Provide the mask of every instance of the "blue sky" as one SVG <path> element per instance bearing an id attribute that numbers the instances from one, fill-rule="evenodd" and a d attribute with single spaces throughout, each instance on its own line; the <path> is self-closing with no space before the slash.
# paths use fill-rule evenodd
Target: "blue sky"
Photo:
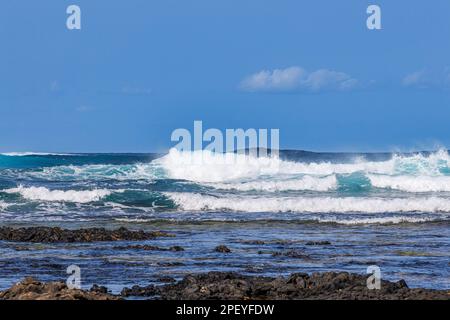
<path id="1" fill-rule="evenodd" d="M 368 1 L 360 0 L 330 1 L 203 0 L 176 1 L 170 0 L 72 0 L 16 1 L 2 2 L 0 13 L 0 35 L 2 42 L 0 53 L 0 151 L 123 152 L 163 151 L 173 145 L 169 136 L 175 128 L 192 128 L 194 120 L 202 120 L 205 128 L 279 128 L 281 148 L 331 151 L 364 151 L 433 149 L 438 146 L 450 147 L 450 4 L 449 0 L 421 1 Z M 382 30 L 368 30 L 366 26 L 366 9 L 369 4 L 378 4 L 382 11 Z M 82 12 L 82 30 L 66 29 L 66 7 L 71 4 L 79 5 Z"/>

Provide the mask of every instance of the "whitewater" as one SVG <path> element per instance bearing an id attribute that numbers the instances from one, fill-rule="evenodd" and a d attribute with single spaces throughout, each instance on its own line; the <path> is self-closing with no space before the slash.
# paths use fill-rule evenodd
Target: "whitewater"
<path id="1" fill-rule="evenodd" d="M 23 152 L 0 154 L 0 217 L 17 221 L 24 219 L 50 220 L 105 219 L 221 219 L 225 220 L 284 219 L 350 224 L 395 223 L 422 223 L 432 221 L 448 221 L 450 212 L 450 155 L 445 149 L 433 152 L 374 154 L 317 153 L 294 151 L 281 151 L 279 157 L 256 157 L 243 154 L 217 154 L 206 151 L 182 152 L 172 149 L 166 155 L 148 154 L 80 154 Z"/>

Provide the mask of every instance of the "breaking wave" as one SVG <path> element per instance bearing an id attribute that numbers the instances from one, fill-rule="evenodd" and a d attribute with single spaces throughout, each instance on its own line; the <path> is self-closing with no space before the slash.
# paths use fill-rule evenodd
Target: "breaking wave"
<path id="1" fill-rule="evenodd" d="M 231 196 L 219 197 L 194 193 L 166 193 L 178 206 L 184 210 L 191 211 L 224 210 L 242 212 L 296 212 L 300 213 L 304 212 L 319 213 L 353 213 L 357 212 L 362 213 L 382 213 L 413 212 L 450 213 L 450 199 L 437 197 L 409 198 L 387 198 L 343 197 L 339 198 L 331 197 L 269 197 Z"/>
<path id="2" fill-rule="evenodd" d="M 394 189 L 409 192 L 450 192 L 450 176 L 399 176 L 369 175 L 368 178 L 370 182 L 373 187 L 381 188 Z"/>
<path id="3" fill-rule="evenodd" d="M 79 191 L 73 190 L 69 190 L 65 191 L 61 190 L 50 190 L 44 187 L 28 187 L 18 186 L 20 187 L 4 190 L 2 191 L 10 194 L 15 193 L 20 194 L 24 198 L 30 200 L 53 201 L 73 202 L 78 203 L 87 203 L 97 201 L 111 194 L 112 192 L 111 190 L 100 189 Z M 122 192 L 120 190 L 114 192 Z"/>
<path id="4" fill-rule="evenodd" d="M 303 175 L 328 176 L 338 174 L 349 174 L 360 172 L 367 174 L 433 176 L 450 175 L 450 158 L 446 150 L 441 150 L 431 154 L 393 155 L 391 159 L 384 161 L 368 161 L 362 157 L 356 157 L 349 163 L 317 162 L 299 162 L 284 160 L 277 157 L 254 157 L 237 154 L 228 155 L 224 154 L 216 154 L 206 151 L 182 152 L 172 149 L 167 155 L 153 162 L 161 165 L 170 178 L 188 180 L 198 182 L 223 182 L 264 177 Z"/>
<path id="5" fill-rule="evenodd" d="M 329 216 L 339 215 L 338 223 L 382 223 L 419 222 L 438 217 L 450 219 L 450 158 L 447 151 L 441 150 L 434 153 L 363 155 L 308 154 L 255 157 L 239 154 L 216 154 L 208 151 L 182 152 L 173 149 L 167 154 L 161 157 L 141 155 L 84 155 L 80 157 L 56 157 L 57 161 L 49 161 L 56 156 L 30 157 L 0 156 L 2 163 L 0 170 L 0 208 L 3 217 L 43 212 L 49 215 L 57 210 L 62 214 L 80 211 L 87 216 L 102 215 L 122 218 L 138 214 L 140 218 L 174 216 L 186 217 L 187 212 L 199 216 L 206 212 L 219 213 L 232 219 L 239 217 L 244 213 L 293 213 L 296 217 L 308 215 L 319 222 L 334 221 Z"/>

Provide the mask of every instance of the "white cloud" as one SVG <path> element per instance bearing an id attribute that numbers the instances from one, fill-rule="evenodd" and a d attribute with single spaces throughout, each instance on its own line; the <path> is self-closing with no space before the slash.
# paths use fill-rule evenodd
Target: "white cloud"
<path id="1" fill-rule="evenodd" d="M 406 75 L 402 80 L 402 82 L 403 86 L 408 87 L 419 87 L 424 88 L 429 86 L 433 83 L 432 78 L 430 74 L 424 70 L 419 70 L 421 71 L 416 71 Z"/>
<path id="2" fill-rule="evenodd" d="M 338 91 L 352 89 L 358 85 L 358 81 L 345 73 L 325 69 L 321 69 L 311 72 L 309 72 L 302 68 L 297 66 L 293 66 L 285 69 L 263 70 L 247 77 L 241 82 L 240 87 L 242 90 L 252 92 L 262 91 L 269 92 L 299 92 Z"/>
<path id="3" fill-rule="evenodd" d="M 411 87 L 423 89 L 432 88 L 450 88 L 450 68 L 447 67 L 440 71 L 424 69 L 407 74 L 402 80 L 402 85 L 406 87 Z"/>

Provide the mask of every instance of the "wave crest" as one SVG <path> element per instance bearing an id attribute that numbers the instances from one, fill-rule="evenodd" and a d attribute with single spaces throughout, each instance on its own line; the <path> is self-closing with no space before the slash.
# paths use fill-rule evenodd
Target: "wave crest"
<path id="1" fill-rule="evenodd" d="M 61 190 L 50 190 L 44 187 L 28 187 L 18 186 L 20 187 L 4 190 L 2 192 L 11 193 L 18 193 L 24 198 L 29 200 L 48 201 L 52 202 L 53 201 L 81 203 L 87 203 L 97 201 L 111 194 L 113 192 L 110 190 L 103 189 L 85 190 L 81 191 L 73 190 L 69 190 L 65 191 Z M 120 191 L 113 191 L 115 192 L 121 192 Z"/>
<path id="2" fill-rule="evenodd" d="M 373 187 L 381 188 L 385 188 L 399 190 L 409 192 L 450 192 L 450 177 L 446 176 L 437 176 L 433 177 L 427 176 L 396 176 L 374 175 L 367 175 L 370 182 Z"/>
<path id="3" fill-rule="evenodd" d="M 215 182 L 214 183 L 269 177 L 285 176 L 290 177 L 302 175 L 329 176 L 339 174 L 351 174 L 357 172 L 368 174 L 434 176 L 450 175 L 450 158 L 447 151 L 441 150 L 431 154 L 393 155 L 391 159 L 383 161 L 368 161 L 364 158 L 356 157 L 352 162 L 346 163 L 318 162 L 298 162 L 283 160 L 277 157 L 255 157 L 233 154 L 233 160 L 230 164 L 226 162 L 227 154 L 217 154 L 207 151 L 181 152 L 173 149 L 166 155 L 153 162 L 161 166 L 170 178 L 188 180 L 203 183 Z"/>
<path id="4" fill-rule="evenodd" d="M 171 179 L 180 179 L 198 182 L 215 182 L 230 181 L 267 175 L 272 176 L 278 174 L 281 161 L 278 157 L 257 157 L 231 153 L 223 154 L 215 153 L 208 151 L 181 152 L 172 148 L 168 154 L 154 161 L 156 164 L 161 165 Z"/>
<path id="5" fill-rule="evenodd" d="M 413 212 L 450 213 L 450 199 L 437 197 L 409 198 L 375 198 L 345 197 L 341 198 L 325 197 L 276 197 L 270 198 L 235 196 L 218 197 L 193 193 L 166 193 L 178 206 L 184 210 L 190 211 L 224 210 L 242 212 L 287 212 L 310 213 L 386 213 Z"/>

